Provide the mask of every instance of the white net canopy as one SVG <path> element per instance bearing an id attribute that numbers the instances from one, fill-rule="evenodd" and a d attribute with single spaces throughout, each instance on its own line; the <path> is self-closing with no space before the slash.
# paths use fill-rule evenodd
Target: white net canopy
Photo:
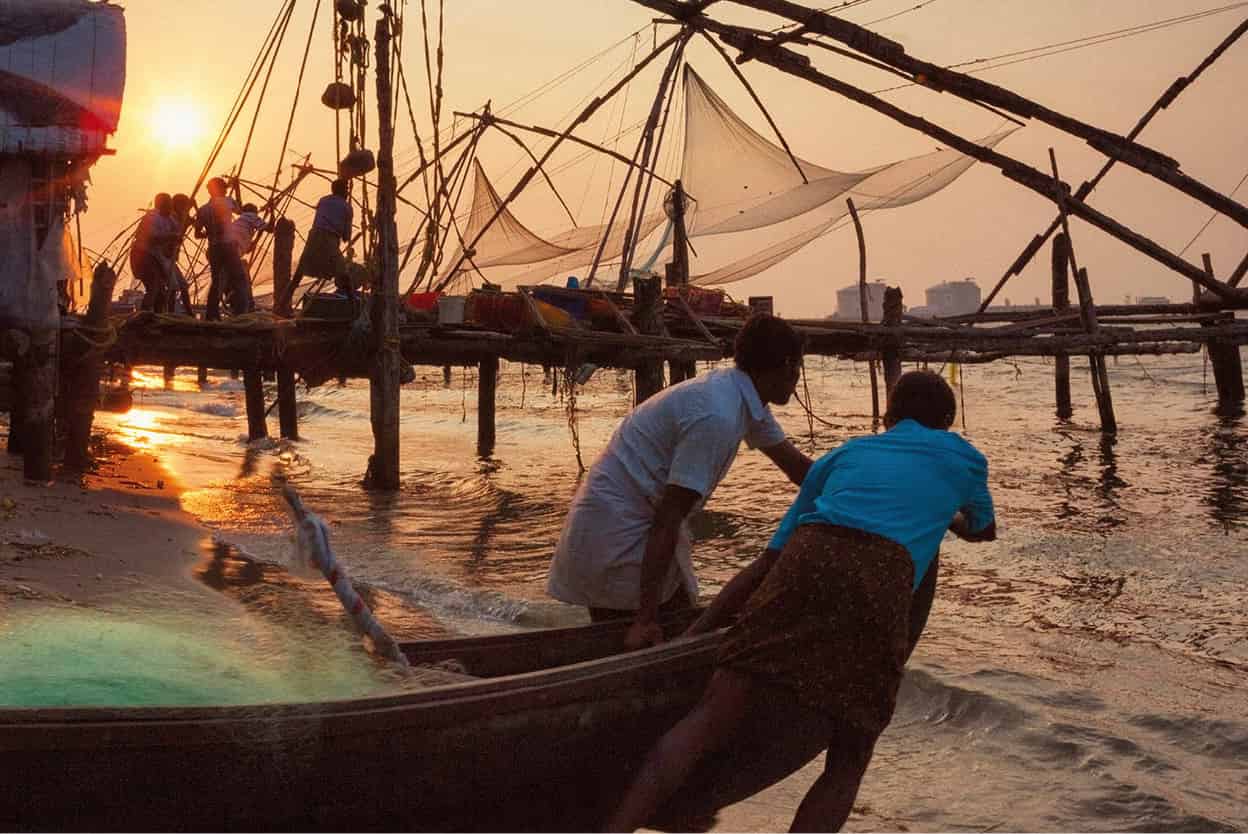
<path id="1" fill-rule="evenodd" d="M 750 127 L 689 67 L 684 74 L 684 146 L 679 178 L 692 200 L 685 217 L 690 239 L 700 239 L 692 265 L 692 282 L 705 285 L 733 283 L 763 272 L 839 226 L 848 213 L 843 197 L 852 197 L 861 211 L 899 207 L 920 200 L 944 188 L 972 166 L 975 159 L 947 148 L 858 172 L 841 172 L 794 157 Z M 465 240 L 474 241 L 471 264 L 465 263 L 456 275 L 443 276 L 453 282 L 463 280 L 470 268 L 529 266 L 521 271 L 507 269 L 505 275 L 490 274 L 490 280 L 509 287 L 543 282 L 592 263 L 599 252 L 602 265 L 621 261 L 626 232 L 622 221 L 612 226 L 602 243 L 606 224 L 575 228 L 547 238 L 537 236 L 506 210 L 479 164 L 475 169 L 473 200 Z M 661 205 L 643 212 L 637 233 L 640 254 L 654 249 L 659 261 L 670 258 L 666 229 L 662 241 L 648 241 L 667 221 Z M 1005 130 L 985 137 L 979 143 L 992 148 L 1013 131 Z M 460 260 L 458 255 L 447 263 L 452 267 Z"/>

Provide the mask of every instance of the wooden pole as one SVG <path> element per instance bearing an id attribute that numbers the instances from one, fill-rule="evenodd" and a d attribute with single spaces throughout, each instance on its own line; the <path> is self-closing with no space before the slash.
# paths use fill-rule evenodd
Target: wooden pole
<path id="1" fill-rule="evenodd" d="M 1025 119 L 1036 119 L 1084 140 L 1095 149 L 1164 182 L 1248 227 L 1248 208 L 1183 173 L 1175 160 L 1126 138 L 1055 111 L 977 76 L 960 73 L 908 55 L 901 44 L 884 38 L 864 28 L 820 11 L 810 9 L 788 0 L 731 0 L 741 5 L 789 18 L 803 24 L 811 33 L 826 36 L 910 75 L 921 85 L 966 99 L 993 105 Z M 766 47 L 766 42 L 751 34 L 750 40 L 738 47 L 758 58 L 754 44 Z M 646 0 L 638 0 L 644 5 L 669 11 L 673 4 Z M 688 9 L 677 7 L 675 17 L 688 16 Z M 702 17 L 695 22 L 701 26 L 707 20 Z"/>
<path id="2" fill-rule="evenodd" d="M 456 274 L 469 253 L 474 251 L 481 238 L 528 184 L 538 171 L 575 129 L 585 122 L 607 101 L 622 89 L 653 60 L 676 42 L 688 40 L 689 35 L 682 30 L 665 41 L 653 50 L 618 81 L 605 93 L 592 99 L 563 133 L 548 146 L 537 164 L 526 170 L 509 193 L 496 208 L 492 215 L 470 242 L 463 246 L 463 253 L 446 275 L 451 276 Z M 434 288 L 440 290 L 444 287 L 440 285 Z"/>
<path id="3" fill-rule="evenodd" d="M 499 362 L 498 357 L 486 357 L 479 363 L 478 402 L 478 454 L 483 457 L 491 455 L 496 444 L 496 393 Z"/>
<path id="4" fill-rule="evenodd" d="M 999 168 L 1007 178 L 1057 203 L 1063 200 L 1067 211 L 1175 271 L 1202 284 L 1220 297 L 1229 300 L 1241 298 L 1240 291 L 1209 279 L 1202 270 L 1149 239 L 1071 195 L 1069 188 L 1022 162 L 959 136 L 859 88 L 823 73 L 813 67 L 806 56 L 781 47 L 767 46 L 749 29 L 720 23 L 706 17 L 697 17 L 688 23 L 717 32 L 725 42 L 749 53 L 756 60 L 830 90 L 929 136 L 968 156 Z M 689 7 L 666 0 L 634 0 L 683 20 L 689 17 Z M 1215 193 L 1210 197 L 1220 199 L 1220 211 L 1238 219 L 1239 209 L 1248 214 L 1248 209 Z"/>
<path id="5" fill-rule="evenodd" d="M 23 403 L 20 398 L 17 404 L 22 421 L 21 438 L 24 477 L 29 480 L 43 482 L 51 481 L 54 425 L 55 397 L 57 385 L 58 330 L 42 327 L 30 331 L 30 346 L 24 358 L 15 365 L 18 375 L 26 377 L 21 387 Z"/>
<path id="6" fill-rule="evenodd" d="M 661 313 L 661 292 L 660 279 L 656 277 L 637 277 L 633 278 L 634 299 L 633 323 L 639 333 L 647 335 L 658 335 L 662 332 Z M 635 405 L 639 405 L 651 396 L 662 390 L 664 386 L 662 361 L 649 360 L 640 364 L 635 372 L 636 397 Z"/>
<path id="7" fill-rule="evenodd" d="M 165 364 L 163 367 L 163 385 L 166 390 L 171 390 L 174 385 L 174 381 L 176 374 L 176 370 L 177 366 L 173 364 Z"/>
<path id="8" fill-rule="evenodd" d="M 85 469 L 91 461 L 89 447 L 95 407 L 98 402 L 101 360 L 88 352 L 66 375 L 65 391 L 67 404 L 65 467 L 78 472 Z M 90 299 L 82 324 L 89 328 L 101 328 L 106 322 L 109 305 L 117 278 L 116 272 L 103 260 L 93 271 Z"/>
<path id="9" fill-rule="evenodd" d="M 1125 138 L 1133 141 L 1157 114 L 1168 106 L 1232 45 L 1248 30 L 1248 21 L 1244 21 L 1217 46 L 1189 75 L 1178 78 L 1140 119 Z M 986 296 L 980 306 L 979 313 L 985 311 L 1009 278 L 1020 273 L 1043 244 L 1060 226 L 1060 216 L 1054 218 L 1045 232 L 1029 243 L 1007 272 Z M 1076 198 L 1082 200 L 1088 197 L 1117 161 L 1117 157 L 1111 157 L 1102 166 L 1094 177 L 1084 182 L 1075 193 Z M 1233 288 L 1239 282 L 1233 278 L 1227 284 Z"/>
<path id="10" fill-rule="evenodd" d="M 666 275 L 667 285 L 679 288 L 687 286 L 689 278 L 689 264 L 688 239 L 685 220 L 686 197 L 681 180 L 677 180 L 671 193 L 673 232 L 673 260 L 667 266 Z M 669 372 L 670 380 L 673 385 L 696 375 L 696 363 L 692 360 L 674 359 L 669 361 Z"/>
<path id="11" fill-rule="evenodd" d="M 1215 413 L 1221 416 L 1237 416 L 1244 413 L 1245 390 L 1243 380 L 1243 372 L 1239 346 L 1221 340 L 1209 341 L 1207 349 L 1214 374 L 1218 399 Z M 1212 277 L 1214 276 L 1210 253 L 1203 253 L 1202 258 L 1206 272 Z M 1214 327 L 1214 322 L 1202 321 L 1202 327 Z M 1227 314 L 1233 322 L 1233 314 Z"/>
<path id="12" fill-rule="evenodd" d="M 1054 311 L 1063 312 L 1070 308 L 1069 275 L 1070 246 L 1068 237 L 1060 233 L 1053 241 L 1052 252 L 1052 303 Z M 1073 415 L 1070 384 L 1070 360 L 1068 355 L 1060 354 L 1055 356 L 1055 393 L 1057 417 L 1061 420 L 1069 420 Z"/>
<path id="13" fill-rule="evenodd" d="M 1099 328 L 1096 311 L 1091 292 L 1086 270 L 1078 267 L 1069 228 L 1066 199 L 1059 197 L 1058 204 L 1062 233 L 1066 237 L 1067 260 L 1073 273 L 1079 300 L 1081 318 L 1085 331 L 1090 335 L 1095 335 Z M 1116 434 L 1117 426 L 1104 354 L 1096 351 L 1088 354 L 1092 386 L 1097 405 L 1103 433 Z M 1049 152 L 1053 181 L 1060 184 L 1060 178 L 1054 150 L 1050 147 Z M 1059 194 L 1065 193 L 1059 188 Z"/>
<path id="14" fill-rule="evenodd" d="M 248 426 L 248 440 L 253 441 L 268 437 L 267 427 L 265 418 L 266 408 L 263 390 L 262 372 L 258 366 L 250 366 L 243 370 L 245 402 Z"/>
<path id="15" fill-rule="evenodd" d="M 893 341 L 893 345 L 882 351 L 882 362 L 884 371 L 886 402 L 891 399 L 891 393 L 902 372 L 900 354 L 902 336 L 897 336 Z M 903 312 L 902 293 L 900 287 L 887 287 L 884 292 L 882 324 L 887 327 L 900 327 Z"/>
<path id="16" fill-rule="evenodd" d="M 207 367 L 202 365 L 197 367 L 197 383 L 201 390 L 208 384 L 208 371 Z"/>
<path id="17" fill-rule="evenodd" d="M 293 252 L 296 228 L 293 222 L 283 217 L 275 223 L 273 250 L 274 298 L 285 299 L 292 276 Z M 277 369 L 277 386 L 279 429 L 281 438 L 298 439 L 298 421 L 295 371 L 283 365 Z M 274 310 L 279 315 L 289 315 L 289 304 L 284 304 L 282 310 Z"/>
<path id="18" fill-rule="evenodd" d="M 847 205 L 856 231 L 859 255 L 859 295 L 861 320 L 865 323 L 869 321 L 869 295 L 866 278 L 867 274 L 866 261 L 866 248 L 864 232 L 861 222 L 852 198 L 847 198 Z M 878 426 L 880 419 L 880 408 L 878 378 L 875 360 L 868 360 L 872 405 L 872 426 L 874 431 Z"/>
<path id="19" fill-rule="evenodd" d="M 370 379 L 371 418 L 374 437 L 374 452 L 369 469 L 369 487 L 396 491 L 400 486 L 399 473 L 400 456 L 399 441 L 400 342 L 398 327 L 398 241 L 395 221 L 396 195 L 393 154 L 394 137 L 390 20 L 388 11 L 379 17 L 375 29 L 376 80 L 379 121 L 378 186 L 376 224 L 381 275 L 378 291 L 373 294 L 371 315 L 375 340 L 376 360 Z"/>

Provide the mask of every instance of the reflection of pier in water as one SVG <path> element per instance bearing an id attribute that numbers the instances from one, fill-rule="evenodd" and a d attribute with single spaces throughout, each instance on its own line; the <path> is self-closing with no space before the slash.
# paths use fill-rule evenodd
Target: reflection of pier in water
<path id="1" fill-rule="evenodd" d="M 1211 517 L 1226 528 L 1244 525 L 1245 514 L 1248 510 L 1248 446 L 1242 433 L 1243 421 L 1241 417 L 1226 417 L 1219 420 L 1214 430 L 1208 434 L 1208 452 L 1202 459 L 1211 462 L 1211 485 L 1203 499 L 1204 503 L 1208 505 Z"/>

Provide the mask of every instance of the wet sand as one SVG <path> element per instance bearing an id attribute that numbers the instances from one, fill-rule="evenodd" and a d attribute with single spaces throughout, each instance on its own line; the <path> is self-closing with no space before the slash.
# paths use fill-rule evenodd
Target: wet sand
<path id="1" fill-rule="evenodd" d="M 180 507 L 179 486 L 153 455 L 113 446 L 99 459 L 97 470 L 79 477 L 60 473 L 51 485 L 33 484 L 23 480 L 20 456 L 0 455 L 0 609 L 21 604 L 94 605 L 125 597 L 127 606 L 141 605 L 143 597 L 160 588 L 192 592 L 209 599 L 214 595 L 191 575 L 209 533 Z"/>

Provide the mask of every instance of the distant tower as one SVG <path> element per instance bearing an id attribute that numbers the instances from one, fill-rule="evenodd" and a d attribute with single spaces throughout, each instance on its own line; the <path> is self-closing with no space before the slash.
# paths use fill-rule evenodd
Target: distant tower
<path id="1" fill-rule="evenodd" d="M 926 305 L 931 315 L 941 317 L 961 315 L 975 312 L 979 308 L 982 296 L 980 288 L 972 277 L 959 281 L 947 281 L 928 288 L 926 292 Z"/>
<path id="2" fill-rule="evenodd" d="M 842 320 L 861 321 L 862 317 L 859 285 L 855 283 L 838 290 L 836 294 L 837 298 L 836 318 Z M 877 279 L 866 284 L 868 302 L 868 319 L 873 322 L 879 322 L 883 316 L 883 301 L 884 291 L 886 286 L 884 282 Z"/>

